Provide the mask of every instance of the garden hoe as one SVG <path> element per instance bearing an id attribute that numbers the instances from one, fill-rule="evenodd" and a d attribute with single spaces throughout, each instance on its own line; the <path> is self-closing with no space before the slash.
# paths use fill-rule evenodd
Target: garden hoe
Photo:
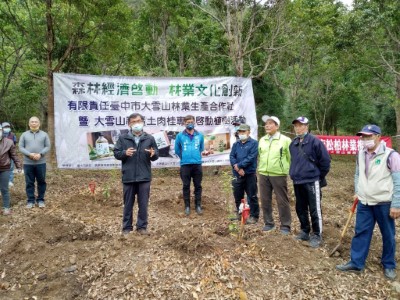
<path id="1" fill-rule="evenodd" d="M 347 221 L 342 231 L 338 245 L 337 245 L 329 255 L 330 257 L 338 250 L 341 245 L 342 240 L 349 225 L 352 217 L 353 216 L 358 202 L 358 198 L 355 198 L 355 199 L 351 208 L 349 214 Z"/>
<path id="2" fill-rule="evenodd" d="M 239 240 L 242 240 L 244 234 L 244 230 L 246 222 L 250 214 L 250 209 L 248 204 L 247 203 L 246 199 L 242 199 L 241 202 L 241 204 L 239 208 L 239 212 L 241 212 L 241 225 L 239 235 Z"/>

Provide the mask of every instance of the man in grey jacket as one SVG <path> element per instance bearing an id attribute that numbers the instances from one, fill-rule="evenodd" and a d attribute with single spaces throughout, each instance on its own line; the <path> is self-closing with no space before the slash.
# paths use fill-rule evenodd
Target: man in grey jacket
<path id="1" fill-rule="evenodd" d="M 40 129 L 40 119 L 34 116 L 29 119 L 29 130 L 23 133 L 20 138 L 19 147 L 20 152 L 24 155 L 23 167 L 25 176 L 27 200 L 27 208 L 33 208 L 36 200 L 40 209 L 45 207 L 45 200 L 44 198 L 46 190 L 46 159 L 45 154 L 51 149 L 50 140 L 48 134 Z M 35 199 L 35 179 L 37 183 L 38 196 Z"/>
<path id="2" fill-rule="evenodd" d="M 148 223 L 148 207 L 150 190 L 151 176 L 151 161 L 157 160 L 159 156 L 157 145 L 153 136 L 143 131 L 144 121 L 144 117 L 137 113 L 133 113 L 128 118 L 128 124 L 130 128 L 129 132 L 120 136 L 114 148 L 114 154 L 115 158 L 122 161 L 122 177 L 124 201 L 123 218 L 123 225 L 122 230 L 123 234 L 128 234 L 133 230 L 132 221 L 133 207 L 135 199 L 135 195 L 137 195 L 138 205 L 138 213 L 136 225 L 136 229 L 139 234 L 148 235 L 147 227 Z"/>

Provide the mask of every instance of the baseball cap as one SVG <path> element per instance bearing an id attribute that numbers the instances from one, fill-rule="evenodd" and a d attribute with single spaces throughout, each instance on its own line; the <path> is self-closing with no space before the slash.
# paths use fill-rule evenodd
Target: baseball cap
<path id="1" fill-rule="evenodd" d="M 376 125 L 372 124 L 370 125 L 365 125 L 362 129 L 361 131 L 356 134 L 357 136 L 366 135 L 380 135 L 381 133 L 381 128 Z"/>
<path id="2" fill-rule="evenodd" d="M 280 121 L 277 117 L 273 116 L 264 115 L 263 117 L 262 115 L 262 120 L 263 122 L 267 122 L 269 120 L 273 120 L 278 126 L 280 125 Z"/>
<path id="3" fill-rule="evenodd" d="M 299 122 L 303 124 L 308 124 L 309 122 L 308 118 L 303 116 L 301 116 L 292 121 L 292 124 L 295 124 L 295 122 Z"/>
<path id="4" fill-rule="evenodd" d="M 241 124 L 238 129 L 238 131 L 245 131 L 250 130 L 250 126 L 246 124 Z"/>
<path id="5" fill-rule="evenodd" d="M 10 127 L 10 123 L 6 122 L 4 122 L 0 125 L 3 127 L 8 127 L 6 126 Z"/>

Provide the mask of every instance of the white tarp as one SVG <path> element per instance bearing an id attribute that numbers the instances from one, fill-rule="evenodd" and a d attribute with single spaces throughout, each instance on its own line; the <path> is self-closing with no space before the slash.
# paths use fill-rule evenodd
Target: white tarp
<path id="1" fill-rule="evenodd" d="M 81 169 L 104 169 L 119 168 L 121 163 L 113 157 L 113 147 L 120 134 L 128 131 L 127 117 L 134 112 L 142 114 L 145 118 L 144 131 L 154 135 L 160 150 L 160 158 L 151 164 L 155 167 L 179 167 L 179 161 L 174 152 L 174 142 L 177 133 L 183 130 L 183 118 L 188 114 L 196 117 L 196 129 L 205 135 L 205 149 L 212 150 L 212 154 L 203 158 L 204 165 L 228 165 L 230 149 L 235 141 L 232 122 L 242 117 L 251 128 L 251 136 L 257 139 L 257 123 L 251 79 L 232 77 L 185 78 L 169 78 L 102 76 L 54 73 L 55 136 L 57 161 L 59 168 Z"/>

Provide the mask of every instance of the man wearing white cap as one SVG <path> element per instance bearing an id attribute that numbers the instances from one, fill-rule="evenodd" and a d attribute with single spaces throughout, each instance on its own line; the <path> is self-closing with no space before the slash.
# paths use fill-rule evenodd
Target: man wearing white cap
<path id="1" fill-rule="evenodd" d="M 330 169 L 330 157 L 324 144 L 316 137 L 308 132 L 309 123 L 308 118 L 302 116 L 292 121 L 296 136 L 290 145 L 291 163 L 289 173 L 294 185 L 294 189 L 296 200 L 296 212 L 300 222 L 301 232 L 297 235 L 296 240 L 309 241 L 311 247 L 316 248 L 320 246 L 322 242 L 322 232 L 321 187 L 320 182 L 326 182 L 325 177 L 328 173 Z M 309 214 L 311 218 L 311 225 L 310 227 Z M 311 228 L 312 232 L 310 237 Z"/>
<path id="2" fill-rule="evenodd" d="M 291 142 L 290 138 L 284 135 L 279 132 L 280 121 L 276 116 L 264 116 L 261 118 L 265 123 L 265 130 L 267 134 L 259 140 L 259 164 L 258 168 L 259 176 L 259 184 L 261 203 L 263 214 L 264 224 L 263 231 L 271 231 L 275 229 L 275 225 L 273 217 L 272 200 L 272 191 L 275 192 L 280 221 L 280 230 L 282 234 L 286 235 L 290 233 L 291 225 L 291 214 L 288 194 L 287 181 L 287 175 L 289 174 L 290 158 L 289 146 Z"/>
<path id="3" fill-rule="evenodd" d="M 400 157 L 399 153 L 389 148 L 384 144 L 380 142 L 381 130 L 378 126 L 373 124 L 364 126 L 361 131 L 356 134 L 360 137 L 363 148 L 358 154 L 355 175 L 355 193 L 354 197 L 359 199 L 357 210 L 355 229 L 355 234 L 352 240 L 350 255 L 350 261 L 344 264 L 336 266 L 336 269 L 345 272 L 353 272 L 360 273 L 364 268 L 376 222 L 378 224 L 382 238 L 383 246 L 381 260 L 384 276 L 393 281 L 396 277 L 396 267 L 395 254 L 396 244 L 395 219 L 400 218 Z"/>

